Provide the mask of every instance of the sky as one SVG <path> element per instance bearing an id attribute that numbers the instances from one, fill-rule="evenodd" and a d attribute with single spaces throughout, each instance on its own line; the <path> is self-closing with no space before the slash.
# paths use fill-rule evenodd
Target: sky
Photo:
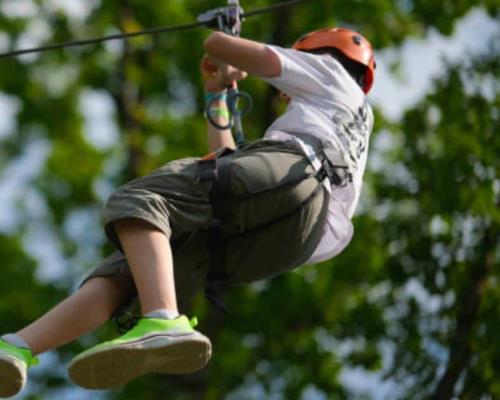
<path id="1" fill-rule="evenodd" d="M 497 21 L 491 18 L 481 9 L 475 9 L 461 19 L 451 37 L 444 37 L 432 28 L 424 38 L 406 40 L 401 48 L 384 50 L 376 54 L 377 62 L 376 83 L 370 97 L 372 103 L 381 107 L 385 115 L 393 120 L 397 120 L 403 111 L 413 105 L 427 93 L 432 85 L 432 79 L 440 75 L 444 60 L 454 61 L 467 60 L 470 54 L 476 54 L 484 52 L 488 47 L 489 39 L 500 36 L 500 26 Z M 390 66 L 394 59 L 401 63 L 401 78 L 396 78 L 390 71 Z"/>
<path id="2" fill-rule="evenodd" d="M 439 76 L 445 59 L 452 61 L 468 60 L 469 54 L 484 51 L 490 38 L 500 36 L 500 28 L 496 20 L 490 19 L 482 9 L 475 9 L 459 21 L 452 36 L 447 38 L 431 29 L 424 38 L 407 40 L 400 48 L 384 50 L 376 54 L 377 60 L 376 83 L 369 97 L 372 103 L 381 108 L 388 118 L 397 120 L 404 111 L 424 96 L 431 87 L 432 79 Z M 49 151 L 48 145 L 42 140 L 35 139 L 27 145 L 24 153 L 0 172 L 0 233 L 14 230 L 20 217 L 18 203 L 24 200 L 25 208 L 22 212 L 30 213 L 34 222 L 25 244 L 26 248 L 40 263 L 39 278 L 46 281 L 60 279 L 65 264 L 61 257 L 57 240 L 44 223 L 45 206 L 42 199 L 30 186 L 32 180 L 44 163 Z M 89 142 L 102 149 L 111 147 L 117 142 L 118 132 L 113 120 L 114 112 L 112 103 L 106 94 L 94 91 L 86 91 L 81 98 L 80 105 L 85 122 Z M 389 398 L 395 387 L 392 382 L 381 382 L 381 373 L 367 373 L 363 370 L 345 368 L 340 379 L 355 393 L 370 392 L 377 388 L 372 394 L 376 400 Z M 69 217 L 66 228 L 68 234 L 76 231 L 78 235 L 88 233 L 95 238 L 95 246 L 103 238 L 102 233 L 98 233 L 99 227 L 90 225 L 99 221 L 98 210 L 77 210 L 76 214 Z M 2 94 L 0 89 L 0 138 L 15 134 L 15 117 L 19 109 L 19 100 Z M 93 0 L 45 0 L 46 4 L 54 10 L 62 10 L 73 18 L 80 18 L 88 13 L 97 2 Z M 0 4 L 0 13 L 16 16 L 34 16 L 37 11 L 31 0 L 3 0 Z M 49 28 L 40 23 L 30 27 L 22 42 L 26 46 L 36 45 L 42 39 Z M 396 78 L 390 71 L 390 66 L 396 59 L 401 63 L 401 74 Z M 303 400 L 316 400 L 322 397 L 310 387 Z M 48 367 L 54 364 L 54 358 L 47 355 L 42 358 L 42 365 Z M 84 398 L 82 392 L 76 390 L 67 395 L 68 399 Z M 8 44 L 0 31 L 0 51 L 5 50 Z M 91 259 L 96 256 L 92 252 L 79 255 L 83 258 Z M 390 347 L 383 351 L 390 363 Z M 423 296 L 418 287 L 413 287 L 416 296 Z M 102 187 L 103 198 L 111 188 Z M 58 90 L 56 83 L 53 90 Z M 88 222 L 82 226 L 82 221 Z"/>

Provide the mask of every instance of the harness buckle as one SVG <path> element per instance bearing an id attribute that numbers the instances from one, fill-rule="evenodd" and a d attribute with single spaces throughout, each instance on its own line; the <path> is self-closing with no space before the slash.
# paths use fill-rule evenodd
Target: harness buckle
<path id="1" fill-rule="evenodd" d="M 347 166 L 338 165 L 334 165 L 324 153 L 320 159 L 321 163 L 321 167 L 316 176 L 319 181 L 323 182 L 327 177 L 333 185 L 338 186 L 345 186 L 352 181 L 352 174 L 348 170 Z"/>
<path id="2" fill-rule="evenodd" d="M 199 174 L 200 181 L 214 181 L 218 179 L 217 158 L 216 157 L 203 159 L 198 160 L 198 164 Z"/>

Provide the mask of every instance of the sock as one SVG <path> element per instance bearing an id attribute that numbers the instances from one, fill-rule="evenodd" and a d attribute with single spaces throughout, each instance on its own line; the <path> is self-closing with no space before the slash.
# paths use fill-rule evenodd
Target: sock
<path id="1" fill-rule="evenodd" d="M 168 320 L 175 319 L 179 317 L 179 313 L 177 311 L 165 309 L 160 309 L 152 311 L 144 315 L 148 318 L 164 319 Z"/>
<path id="2" fill-rule="evenodd" d="M 20 347 L 30 349 L 30 346 L 19 336 L 15 334 L 6 334 L 2 336 L 1 335 L 1 339 L 8 343 L 17 347 Z"/>

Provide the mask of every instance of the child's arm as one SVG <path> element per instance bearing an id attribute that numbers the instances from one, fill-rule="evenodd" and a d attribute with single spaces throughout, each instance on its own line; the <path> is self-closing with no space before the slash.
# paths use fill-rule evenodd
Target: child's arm
<path id="1" fill-rule="evenodd" d="M 204 46 L 207 54 L 202 63 L 202 71 L 205 83 L 205 90 L 209 93 L 220 92 L 237 81 L 246 77 L 246 72 L 263 77 L 275 77 L 281 75 L 281 63 L 277 55 L 261 43 L 233 36 L 220 32 L 212 32 L 204 42 Z M 236 148 L 230 130 L 220 130 L 214 127 L 207 121 L 208 142 L 210 151 L 215 151 L 221 147 Z M 228 120 L 226 116 L 227 110 L 225 102 L 220 101 L 212 104 L 216 112 L 216 122 L 225 125 Z"/>
<path id="2" fill-rule="evenodd" d="M 225 127 L 229 121 L 229 113 L 224 96 L 227 87 L 235 85 L 237 80 L 245 79 L 246 73 L 228 65 L 218 60 L 205 55 L 201 64 L 201 69 L 204 85 L 206 100 L 210 105 L 210 109 L 206 112 L 210 113 L 212 119 L 218 124 Z M 208 147 L 210 152 L 214 152 L 223 147 L 234 149 L 236 146 L 230 129 L 221 130 L 212 125 L 207 119 L 207 127 Z"/>
<path id="3" fill-rule="evenodd" d="M 209 56 L 220 60 L 230 65 L 254 75 L 268 78 L 281 76 L 281 63 L 278 56 L 272 51 L 267 48 L 264 44 L 246 39 L 229 35 L 222 32 L 213 32 L 207 38 L 204 43 L 205 49 Z"/>
<path id="4" fill-rule="evenodd" d="M 209 152 L 214 152 L 223 147 L 234 149 L 236 148 L 236 146 L 230 129 L 221 130 L 214 126 L 207 120 L 206 124 L 207 132 L 207 136 L 208 146 Z M 229 119 L 226 115 L 228 115 L 227 107 L 225 101 L 217 101 L 213 103 L 213 107 L 220 113 L 217 115 L 212 115 L 212 117 L 217 124 L 224 126 L 228 123 Z"/>

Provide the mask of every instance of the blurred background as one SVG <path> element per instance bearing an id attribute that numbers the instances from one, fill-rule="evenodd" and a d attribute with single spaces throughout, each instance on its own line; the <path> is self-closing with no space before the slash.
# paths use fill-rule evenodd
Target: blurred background
<path id="1" fill-rule="evenodd" d="M 64 366 L 77 351 L 116 333 L 112 323 L 78 342 L 42 356 L 42 365 L 30 371 L 30 382 L 18 399 L 226 399 L 230 400 L 405 399 L 500 399 L 500 348 L 497 343 L 500 326 L 500 173 L 500 34 L 498 1 L 360 0 L 341 1 L 309 0 L 303 4 L 247 19 L 242 36 L 287 47 L 301 34 L 321 27 L 341 25 L 359 30 L 375 45 L 378 68 L 370 98 L 376 110 L 376 122 L 362 197 L 355 219 L 355 236 L 347 250 L 330 262 L 303 268 L 267 282 L 232 289 L 224 295 L 230 311 L 225 317 L 208 305 L 201 294 L 190 307 L 214 342 L 214 358 L 202 373 L 180 377 L 149 376 L 114 391 L 94 392 L 78 389 L 69 380 Z M 203 155 L 206 151 L 199 66 L 206 29 L 198 29 L 0 60 L 0 333 L 17 330 L 75 290 L 85 273 L 110 250 L 101 227 L 101 205 L 116 186 L 176 158 Z M 213 0 L 0 0 L 0 51 L 158 26 L 193 22 L 199 13 L 226 3 Z M 248 137 L 257 139 L 282 109 L 276 90 L 251 77 L 240 86 L 254 97 L 254 110 L 244 121 Z M 246 11 L 274 4 L 269 0 L 241 0 Z"/>

